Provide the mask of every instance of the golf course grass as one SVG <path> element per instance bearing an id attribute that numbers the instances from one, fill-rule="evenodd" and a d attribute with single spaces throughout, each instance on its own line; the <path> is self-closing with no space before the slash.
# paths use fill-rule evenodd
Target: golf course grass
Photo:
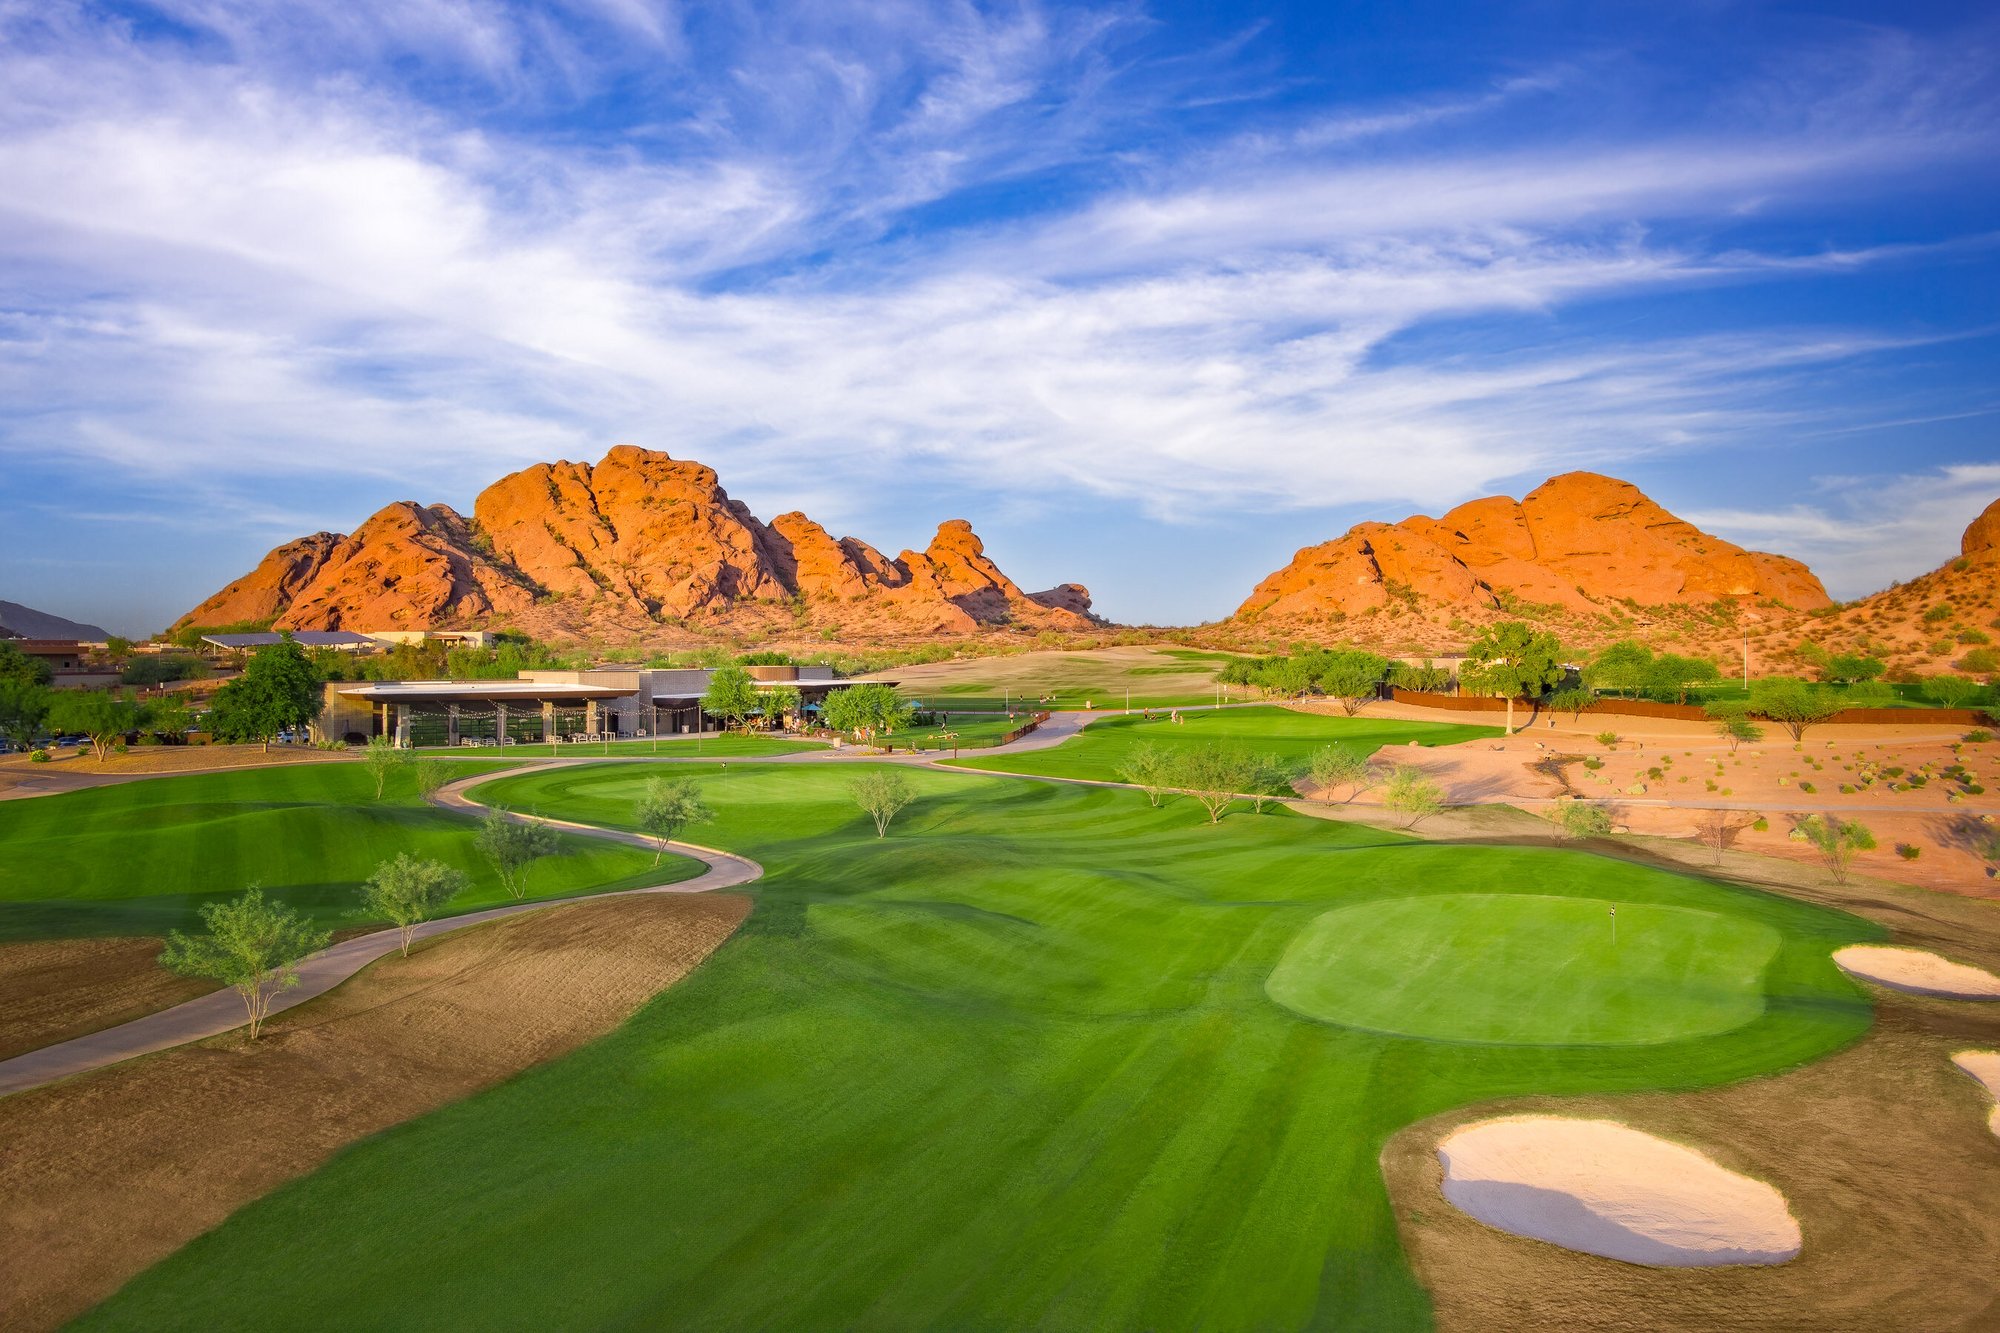
<path id="1" fill-rule="evenodd" d="M 1762 970 L 1782 942 L 1777 929 L 1745 917 L 1655 903 L 1617 904 L 1602 899 L 1510 893 L 1485 895 L 1432 895 L 1375 901 L 1324 913 L 1295 937 L 1265 986 L 1272 999 L 1303 1015 L 1349 1026 L 1434 1040 L 1518 1044 L 1605 1045 L 1666 1042 L 1722 1032 L 1751 1021 L 1763 1011 Z"/>
<path id="2" fill-rule="evenodd" d="M 161 778 L 0 803 L 0 941 L 94 935 L 150 935 L 199 927 L 198 905 L 231 897 L 254 884 L 332 929 L 368 924 L 357 911 L 359 886 L 381 862 L 401 852 L 445 862 L 465 872 L 472 884 L 446 908 L 449 915 L 509 901 L 493 869 L 474 847 L 475 821 L 423 805 L 408 769 L 391 774 L 383 799 L 375 800 L 373 780 L 359 764 L 313 764 Z M 666 882 L 700 873 L 700 864 L 676 857 L 653 869 L 651 853 L 590 838 L 564 836 L 560 853 L 535 864 L 527 875 L 527 896 L 539 898 Z M 470 776 L 502 765 L 453 763 L 453 776 Z"/>
<path id="3" fill-rule="evenodd" d="M 1459 724 L 1323 716 L 1268 705 L 1235 708 L 1182 711 L 1179 724 L 1162 715 L 1149 720 L 1138 714 L 1099 719 L 1063 745 L 1047 750 L 945 761 L 960 767 L 1019 774 L 1112 781 L 1120 781 L 1133 749 L 1142 743 L 1167 748 L 1215 743 L 1242 746 L 1257 753 L 1272 755 L 1301 772 L 1311 752 L 1333 743 L 1367 755 L 1386 745 L 1443 745 L 1503 735 L 1501 728 Z M 1281 781 L 1267 787 L 1272 793 L 1292 794 Z"/>
<path id="4" fill-rule="evenodd" d="M 1186 799 L 1152 810 L 1141 793 L 923 769 L 905 774 L 919 796 L 880 839 L 847 790 L 856 766 L 730 764 L 673 768 L 699 780 L 718 817 L 688 836 L 754 857 L 767 868 L 750 921 L 700 969 L 603 1040 L 479 1095 L 349 1148 L 321 1170 L 264 1198 L 141 1276 L 80 1324 L 86 1328 L 350 1326 L 371 1328 L 1410 1329 L 1429 1326 L 1429 1303 L 1404 1262 L 1376 1158 L 1388 1134 L 1443 1109 L 1518 1094 L 1699 1087 L 1792 1066 L 1853 1042 L 1871 1023 L 1870 1003 L 1830 962 L 1831 949 L 1883 932 L 1828 909 L 1572 850 L 1428 844 L 1378 830 L 1279 813 L 1234 814 L 1215 827 Z M 1305 1016 L 1266 994 L 1275 971 L 1310 990 L 1312 949 L 1334 966 L 1352 962 L 1322 926 L 1329 912 L 1434 899 L 1410 924 L 1454 952 L 1489 944 L 1438 929 L 1464 897 L 1524 893 L 1691 934 L 1673 913 L 1711 915 L 1747 942 L 1703 976 L 1758 1003 L 1728 1030 L 1675 1040 L 1665 1027 L 1708 1028 L 1716 1020 L 1692 975 L 1651 961 L 1631 984 L 1609 964 L 1509 1002 L 1559 1008 L 1656 987 L 1657 1040 L 1568 1045 L 1560 1018 L 1502 1044 L 1416 1039 Z M 627 822 L 649 766 L 608 764 L 499 778 L 475 797 L 596 824 Z M 1515 967 L 1570 967 L 1575 941 L 1537 905 L 1516 919 Z M 1401 993 L 1412 1008 L 1476 1027 L 1480 970 L 1462 959 L 1456 995 Z"/>

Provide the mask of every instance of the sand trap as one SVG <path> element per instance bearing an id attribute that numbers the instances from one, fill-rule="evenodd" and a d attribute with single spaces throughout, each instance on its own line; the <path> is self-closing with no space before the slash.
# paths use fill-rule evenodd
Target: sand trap
<path id="1" fill-rule="evenodd" d="M 1988 1126 L 1996 1136 L 2000 1136 L 2000 1051 L 1965 1051 L 1954 1055 L 1953 1062 L 1957 1067 L 1982 1084 L 1996 1103 L 1988 1119 Z"/>
<path id="2" fill-rule="evenodd" d="M 1447 1137 L 1437 1149 L 1446 1174 L 1442 1189 L 1447 1200 L 1475 1219 L 1508 1232 L 1631 1263 L 1669 1268 L 1782 1263 L 1798 1255 L 1802 1236 L 1782 1194 L 1769 1185 L 1725 1169 L 1701 1153 L 1612 1121 L 1517 1115 L 1468 1125 Z"/>
<path id="3" fill-rule="evenodd" d="M 1846 973 L 1889 988 L 1915 994 L 1949 998 L 1985 1000 L 2000 999 L 2000 976 L 1969 965 L 1954 963 L 1935 954 L 1915 949 L 1875 946 L 1852 946 L 1835 951 L 1832 959 Z"/>

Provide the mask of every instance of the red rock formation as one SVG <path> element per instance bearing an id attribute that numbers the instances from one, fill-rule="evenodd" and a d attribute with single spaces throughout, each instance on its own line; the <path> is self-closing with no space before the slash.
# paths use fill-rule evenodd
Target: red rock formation
<path id="1" fill-rule="evenodd" d="M 1079 629 L 1092 623 L 1087 592 L 1073 584 L 1030 598 L 986 558 L 980 540 L 963 519 L 946 522 L 926 551 L 891 560 L 858 538 L 834 538 L 802 513 L 786 513 L 767 526 L 724 491 L 712 469 L 660 453 L 619 445 L 596 465 L 565 462 L 538 464 L 504 477 L 479 495 L 471 524 L 445 506 L 391 505 L 347 538 L 325 533 L 277 549 L 252 573 L 189 613 L 181 624 L 276 618 L 281 627 L 364 629 L 477 623 L 497 614 L 526 614 L 543 632 L 642 631 L 647 623 L 723 621 L 782 603 L 815 625 L 894 633 L 964 632 L 1006 622 Z"/>
<path id="2" fill-rule="evenodd" d="M 1352 614 L 1386 607 L 1398 598 L 1433 608 L 1491 609 L 1505 598 L 1583 611 L 1602 601 L 1629 599 L 1645 606 L 1723 598 L 1771 599 L 1803 611 L 1831 604 L 1817 579 L 1798 561 L 1739 548 L 1673 516 L 1627 482 L 1579 471 L 1552 478 L 1518 503 L 1501 496 L 1472 501 L 1436 519 L 1419 515 L 1396 524 L 1362 523 L 1337 540 L 1301 550 L 1290 565 L 1262 581 L 1236 614 L 1274 618 Z"/>
<path id="3" fill-rule="evenodd" d="M 1961 550 L 1964 558 L 1986 561 L 2000 561 L 2000 499 L 1995 499 L 1968 527 L 1962 537 Z"/>

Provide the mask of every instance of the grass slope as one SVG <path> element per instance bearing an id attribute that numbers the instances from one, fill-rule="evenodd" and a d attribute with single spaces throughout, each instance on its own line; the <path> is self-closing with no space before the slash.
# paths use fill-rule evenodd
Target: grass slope
<path id="1" fill-rule="evenodd" d="M 771 736 L 733 734 L 718 736 L 625 740 L 600 743 L 519 744 L 505 747 L 422 747 L 419 752 L 424 758 L 504 758 L 513 762 L 552 757 L 567 759 L 589 758 L 594 756 L 684 758 L 772 757 L 826 747 L 819 743 Z"/>
<path id="2" fill-rule="evenodd" d="M 1154 811 L 1138 793 L 918 770 L 907 775 L 922 796 L 879 841 L 844 789 L 853 770 L 732 764 L 700 778 L 720 817 L 700 835 L 766 865 L 752 920 L 702 968 L 605 1040 L 499 1088 L 356 1146 L 315 1175 L 272 1194 L 140 1278 L 88 1319 L 83 1328 L 301 1326 L 335 1311 L 353 1328 L 1423 1328 L 1429 1306 L 1405 1265 L 1375 1158 L 1387 1135 L 1416 1118 L 1471 1101 L 1519 1093 L 1699 1086 L 1793 1065 L 1851 1041 L 1869 1025 L 1868 1002 L 1828 961 L 1830 948 L 1881 932 L 1838 913 L 1570 850 L 1448 847 L 1284 814 L 1235 816 L 1214 828 L 1185 800 Z M 1264 984 L 1298 934 L 1335 907 L 1442 892 L 1507 894 L 1520 889 L 1714 913 L 1767 927 L 1781 940 L 1763 975 L 1764 1009 L 1745 1025 L 1707 1039 L 1622 1047 L 1486 1046 L 1404 1039 L 1307 1019 L 1269 1000 Z M 606 766 L 501 779 L 482 795 L 585 821 L 626 819 L 644 767 Z"/>
<path id="3" fill-rule="evenodd" d="M 254 883 L 332 928 L 366 923 L 356 912 L 358 888 L 380 862 L 401 851 L 443 861 L 466 872 L 473 886 L 450 905 L 451 913 L 469 911 L 508 900 L 491 866 L 474 848 L 474 821 L 422 805 L 408 771 L 392 774 L 383 801 L 373 799 L 373 781 L 359 765 L 315 764 L 163 778 L 0 803 L 0 940 L 95 935 L 151 935 L 198 926 L 198 904 L 232 896 Z M 533 867 L 528 880 L 530 897 L 545 897 L 667 881 L 700 873 L 699 864 L 677 857 L 654 872 L 648 852 L 566 835 L 561 854 Z M 493 764 L 453 764 L 457 777 L 494 770 Z"/>
<path id="4" fill-rule="evenodd" d="M 1253 707 L 1183 711 L 1179 725 L 1162 716 L 1149 721 L 1140 716 L 1120 716 L 1095 721 L 1076 737 L 1051 750 L 944 761 L 962 767 L 1019 774 L 1117 781 L 1134 747 L 1141 744 L 1172 747 L 1217 743 L 1243 746 L 1302 767 L 1312 752 L 1331 743 L 1370 754 L 1382 746 L 1408 744 L 1441 745 L 1502 735 L 1501 727 L 1322 716 L 1278 707 Z M 1290 788 L 1274 783 L 1269 790 L 1289 795 Z"/>

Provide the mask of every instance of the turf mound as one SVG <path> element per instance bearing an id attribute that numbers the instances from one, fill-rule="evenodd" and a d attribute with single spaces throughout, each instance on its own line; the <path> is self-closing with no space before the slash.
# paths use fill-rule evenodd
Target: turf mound
<path id="1" fill-rule="evenodd" d="M 1294 938 L 1266 982 L 1266 992 L 1278 1003 L 1309 1018 L 1380 1033 L 1444 1041 L 1534 1045 L 1617 1045 L 1662 1043 L 1728 1031 L 1753 1021 L 1763 1012 L 1762 972 L 1781 944 L 1776 930 L 1745 918 L 1657 904 L 1616 904 L 1593 898 L 1514 894 L 1443 894 L 1379 900 L 1321 914 Z"/>
<path id="2" fill-rule="evenodd" d="M 1876 946 L 1851 946 L 1834 952 L 1834 961 L 1843 971 L 1867 981 L 1907 993 L 1957 999 L 2000 1000 L 2000 977 L 1979 968 L 1953 962 L 1923 950 Z"/>
<path id="3" fill-rule="evenodd" d="M 1782 1194 L 1769 1185 L 1725 1169 L 1701 1153 L 1611 1121 L 1523 1116 L 1479 1122 L 1450 1134 L 1437 1149 L 1445 1174 L 1442 1190 L 1447 1200 L 1473 1218 L 1507 1232 L 1630 1263 L 1670 1267 L 1777 1264 L 1796 1257 L 1803 1238 Z"/>

